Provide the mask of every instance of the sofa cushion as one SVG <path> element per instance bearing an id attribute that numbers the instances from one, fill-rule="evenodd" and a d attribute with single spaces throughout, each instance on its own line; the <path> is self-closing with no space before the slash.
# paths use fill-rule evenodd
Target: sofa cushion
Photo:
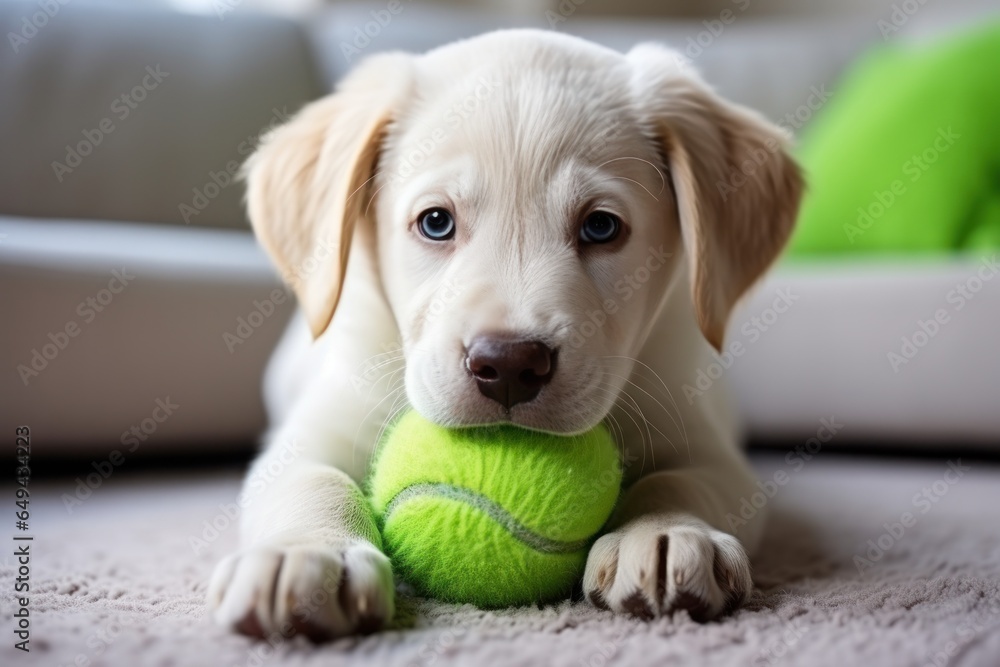
<path id="1" fill-rule="evenodd" d="M 72 220 L 47 220 L 0 217 L 0 311 L 7 314 L 0 330 L 0 346 L 10 363 L 0 377 L 0 430 L 12 433 L 16 425 L 30 425 L 45 455 L 107 456 L 109 445 L 136 449 L 130 453 L 221 451 L 249 446 L 265 427 L 260 380 L 267 360 L 294 308 L 294 297 L 285 290 L 249 231 Z"/>
<path id="2" fill-rule="evenodd" d="M 38 2 L 0 2 L 0 25 L 5 26 L 4 55 L 0 59 L 0 144 L 5 150 L 0 165 L 0 214 L 77 219 L 120 220 L 230 227 L 246 226 L 241 203 L 242 185 L 233 184 L 232 173 L 246 157 L 260 133 L 323 92 L 301 27 L 287 20 L 241 13 L 199 16 L 161 10 L 52 3 L 59 10 L 46 20 Z"/>

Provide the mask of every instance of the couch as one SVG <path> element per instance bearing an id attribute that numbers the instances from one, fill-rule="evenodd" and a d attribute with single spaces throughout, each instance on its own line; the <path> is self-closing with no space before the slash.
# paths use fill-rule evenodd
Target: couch
<path id="1" fill-rule="evenodd" d="M 181 407 L 142 443 L 145 452 L 245 451 L 265 424 L 259 388 L 264 364 L 295 304 L 276 277 L 248 232 L 236 171 L 261 134 L 331 88 L 356 58 L 383 49 L 425 50 L 438 43 L 497 27 L 527 24 L 572 32 L 622 50 L 643 39 L 675 43 L 722 93 L 796 130 L 815 113 L 808 105 L 835 92 L 837 78 L 853 57 L 880 37 L 871 25 L 843 19 L 643 22 L 575 18 L 569 8 L 520 19 L 403 4 L 398 15 L 364 4 L 339 5 L 301 22 L 237 11 L 204 16 L 131 6 L 67 4 L 33 34 L 22 26 L 37 5 L 0 2 L 4 25 L 18 25 L 32 37 L 0 55 L 0 142 L 15 159 L 0 161 L 0 309 L 8 314 L 0 342 L 8 357 L 8 372 L 0 376 L 0 429 L 22 422 L 35 424 L 48 453 L 97 454 L 168 397 Z M 952 258 L 921 265 L 879 262 L 851 271 L 840 264 L 784 266 L 748 299 L 732 321 L 730 340 L 747 342 L 744 354 L 703 371 L 727 376 L 738 397 L 749 435 L 759 442 L 809 437 L 820 417 L 834 416 L 848 424 L 837 443 L 956 441 L 979 447 L 1000 439 L 1000 418 L 989 390 L 1000 368 L 988 351 L 1000 290 L 984 289 L 976 302 L 901 372 L 884 359 L 934 311 L 948 287 L 972 274 L 981 258 Z M 790 288 L 798 301 L 761 335 L 750 321 L 766 311 L 780 288 Z M 928 8 L 904 28 L 923 39 L 936 20 Z M 723 391 L 722 383 L 696 376 L 689 385 L 701 391 Z M 134 275 L 118 294 L 107 291 L 116 270 Z"/>

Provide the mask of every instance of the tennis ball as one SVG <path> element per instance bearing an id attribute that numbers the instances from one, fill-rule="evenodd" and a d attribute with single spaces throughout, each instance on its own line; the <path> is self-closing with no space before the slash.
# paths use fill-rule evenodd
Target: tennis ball
<path id="1" fill-rule="evenodd" d="M 603 425 L 577 436 L 560 436 L 535 432 L 508 425 L 455 429 L 441 428 L 411 411 L 397 421 L 379 446 L 367 487 L 383 538 L 383 545 L 396 571 L 420 593 L 450 602 L 471 603 L 484 608 L 523 605 L 565 598 L 583 573 L 588 547 L 612 511 L 619 494 L 622 474 L 616 444 Z"/>

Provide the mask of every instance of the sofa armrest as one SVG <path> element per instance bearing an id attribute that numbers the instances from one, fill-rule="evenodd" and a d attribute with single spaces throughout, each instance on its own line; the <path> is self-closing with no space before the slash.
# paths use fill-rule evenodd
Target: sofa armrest
<path id="1" fill-rule="evenodd" d="M 0 218 L 0 311 L 9 314 L 0 330 L 0 345 L 9 359 L 0 380 L 4 406 L 0 413 L 0 431 L 11 432 L 18 423 L 30 425 L 41 453 L 108 457 L 109 448 L 136 445 L 145 452 L 218 451 L 252 445 L 265 426 L 260 384 L 264 366 L 294 307 L 294 298 L 285 290 L 249 232 L 102 222 Z"/>

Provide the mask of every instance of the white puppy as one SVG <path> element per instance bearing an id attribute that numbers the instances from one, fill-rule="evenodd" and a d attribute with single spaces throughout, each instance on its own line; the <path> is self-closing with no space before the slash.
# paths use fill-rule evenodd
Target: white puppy
<path id="1" fill-rule="evenodd" d="M 265 387 L 274 427 L 247 480 L 241 551 L 218 564 L 208 599 L 217 621 L 251 635 L 303 633 L 316 640 L 376 629 L 390 620 L 394 607 L 393 575 L 359 486 L 380 430 L 400 409 L 411 406 L 436 423 L 456 427 L 509 421 L 536 430 L 575 434 L 607 420 L 626 454 L 626 489 L 606 532 L 590 550 L 583 585 L 591 604 L 649 618 L 685 609 L 698 619 L 711 618 L 746 601 L 752 586 L 748 556 L 762 533 L 759 519 L 733 533 L 726 517 L 756 490 L 753 474 L 739 452 L 733 420 L 718 391 L 689 402 L 677 395 L 713 358 L 732 306 L 777 256 L 792 229 L 802 184 L 778 130 L 758 116 L 717 97 L 671 50 L 645 44 L 624 55 L 565 35 L 520 29 L 492 33 L 416 56 L 394 52 L 370 57 L 333 94 L 310 105 L 271 135 L 247 164 L 249 211 L 256 234 L 299 297 L 302 317 L 293 324 L 272 363 Z"/>

